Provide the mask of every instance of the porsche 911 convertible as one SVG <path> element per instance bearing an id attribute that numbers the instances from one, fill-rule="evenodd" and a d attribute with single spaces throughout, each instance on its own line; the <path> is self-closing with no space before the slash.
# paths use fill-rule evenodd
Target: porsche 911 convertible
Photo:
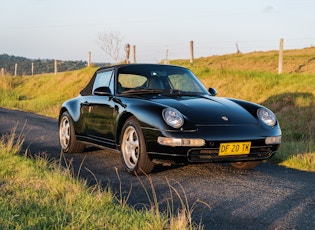
<path id="1" fill-rule="evenodd" d="M 281 131 L 278 120 L 272 111 L 260 105 L 242 100 L 218 97 L 214 88 L 207 90 L 189 69 L 177 66 L 154 64 L 124 64 L 99 68 L 92 77 L 90 81 L 78 96 L 63 103 L 59 117 L 59 136 L 61 148 L 64 153 L 79 153 L 83 151 L 86 145 L 119 150 L 124 167 L 131 174 L 151 173 L 156 164 L 200 163 L 205 162 L 229 162 L 233 167 L 243 169 L 251 169 L 257 166 L 260 162 L 273 156 L 281 144 Z"/>

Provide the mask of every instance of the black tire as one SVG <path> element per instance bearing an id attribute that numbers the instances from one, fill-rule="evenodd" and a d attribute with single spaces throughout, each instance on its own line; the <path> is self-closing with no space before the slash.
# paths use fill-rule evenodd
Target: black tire
<path id="1" fill-rule="evenodd" d="M 139 123 L 135 117 L 130 117 L 125 123 L 122 129 L 120 140 L 120 146 L 121 158 L 124 166 L 127 172 L 131 174 L 149 174 L 154 168 L 154 164 L 149 158 L 146 151 L 146 147 L 144 137 Z"/>
<path id="2" fill-rule="evenodd" d="M 246 162 L 233 162 L 229 163 L 235 168 L 240 169 L 252 169 L 258 166 L 261 163 L 258 161 L 248 161 Z"/>
<path id="3" fill-rule="evenodd" d="M 64 112 L 61 117 L 60 119 L 59 126 L 59 138 L 61 149 L 64 153 L 82 153 L 85 147 L 84 144 L 77 142 L 76 136 L 75 133 L 73 126 L 72 120 L 68 112 Z"/>

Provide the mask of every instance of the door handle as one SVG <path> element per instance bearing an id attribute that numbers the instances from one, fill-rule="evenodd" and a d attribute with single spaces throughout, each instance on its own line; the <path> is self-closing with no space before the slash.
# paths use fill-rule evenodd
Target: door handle
<path id="1" fill-rule="evenodd" d="M 84 106 L 89 106 L 91 104 L 87 101 L 84 102 L 80 104 Z"/>

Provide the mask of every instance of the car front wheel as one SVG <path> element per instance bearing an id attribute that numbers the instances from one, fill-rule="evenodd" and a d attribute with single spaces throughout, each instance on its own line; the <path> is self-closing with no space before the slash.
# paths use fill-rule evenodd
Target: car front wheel
<path id="1" fill-rule="evenodd" d="M 235 168 L 240 169 L 252 169 L 258 166 L 261 163 L 258 161 L 249 161 L 247 162 L 233 162 L 229 163 Z"/>
<path id="2" fill-rule="evenodd" d="M 71 118 L 68 112 L 64 112 L 61 117 L 60 119 L 59 126 L 59 137 L 61 148 L 61 150 L 65 153 L 78 153 L 83 152 L 85 146 L 81 143 L 77 142 L 77 141 L 76 137 Z"/>
<path id="3" fill-rule="evenodd" d="M 120 148 L 122 161 L 127 171 L 132 174 L 147 174 L 151 172 L 154 168 L 154 164 L 149 158 L 146 151 L 146 147 L 144 138 L 141 129 L 139 122 L 137 121 L 135 117 L 130 117 L 125 123 L 122 129 L 120 140 Z"/>

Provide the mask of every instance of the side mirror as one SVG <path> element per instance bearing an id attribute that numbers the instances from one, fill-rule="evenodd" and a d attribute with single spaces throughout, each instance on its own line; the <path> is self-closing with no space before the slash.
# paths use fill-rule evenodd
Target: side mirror
<path id="1" fill-rule="evenodd" d="M 93 93 L 94 95 L 103 96 L 112 96 L 112 93 L 109 87 L 98 87 L 100 88 L 96 88 Z"/>
<path id="2" fill-rule="evenodd" d="M 211 87 L 211 88 L 208 89 L 209 93 L 213 96 L 216 96 L 217 94 L 217 93 L 216 89 L 215 89 Z"/>

